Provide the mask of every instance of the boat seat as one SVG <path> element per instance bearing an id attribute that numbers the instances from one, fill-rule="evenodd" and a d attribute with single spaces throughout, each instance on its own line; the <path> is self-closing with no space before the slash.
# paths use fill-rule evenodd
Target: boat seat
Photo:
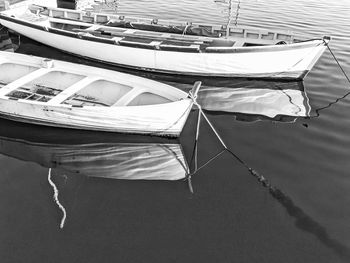
<path id="1" fill-rule="evenodd" d="M 84 88 L 88 85 L 98 80 L 99 80 L 99 78 L 93 77 L 86 77 L 68 87 L 54 97 L 49 102 L 50 105 L 59 104 L 61 103 L 76 93 Z"/>
<path id="2" fill-rule="evenodd" d="M 153 39 L 147 39 L 139 37 L 125 36 L 127 37 L 125 37 L 118 41 L 119 45 L 124 46 L 139 47 L 144 48 L 155 49 L 155 45 L 153 43 L 152 45 Z"/>
<path id="3" fill-rule="evenodd" d="M 138 41 L 134 39 L 127 37 L 120 39 L 118 42 L 119 45 L 123 46 L 136 47 L 150 49 L 156 49 L 157 45 L 151 40 L 146 41 L 148 42 L 142 41 Z"/>
<path id="4" fill-rule="evenodd" d="M 200 45 L 194 44 L 185 46 L 183 45 L 178 45 L 164 44 L 160 44 L 159 47 L 162 50 L 171 51 L 188 52 L 199 52 L 200 50 Z"/>
<path id="5" fill-rule="evenodd" d="M 79 29 L 73 28 L 72 31 L 79 32 L 77 35 L 83 39 L 100 39 L 101 42 L 113 44 L 113 42 L 117 42 L 121 45 L 149 48 L 154 48 L 155 44 L 150 44 L 155 41 L 160 42 L 165 45 L 183 46 L 198 45 L 206 45 L 203 40 L 197 37 L 183 37 L 176 35 L 176 38 L 172 38 L 172 36 L 165 34 L 150 32 L 150 33 L 143 31 L 136 31 L 128 29 L 121 29 L 98 27 L 91 31 L 91 28 L 85 29 Z"/>
<path id="6" fill-rule="evenodd" d="M 115 40 L 111 37 L 109 38 L 102 36 L 101 37 L 92 35 L 90 34 L 82 34 L 84 35 L 79 35 L 79 37 L 83 38 L 81 39 L 90 40 L 95 42 L 99 42 L 107 44 L 115 44 Z"/>
<path id="7" fill-rule="evenodd" d="M 124 106 L 128 105 L 131 101 L 135 99 L 136 97 L 145 92 L 147 92 L 147 89 L 138 88 L 134 88 L 128 92 L 123 96 L 116 101 L 111 107 Z"/>
<path id="8" fill-rule="evenodd" d="M 95 29 L 96 32 L 100 32 L 102 33 L 114 35 L 118 34 L 119 35 L 127 31 L 127 29 L 121 29 L 113 28 L 109 29 L 105 28 L 99 28 Z"/>
<path id="9" fill-rule="evenodd" d="M 150 37 L 160 37 L 164 34 L 162 32 L 158 32 L 146 31 L 138 30 L 140 31 L 134 31 L 133 34 L 136 35 Z"/>
<path id="10" fill-rule="evenodd" d="M 235 50 L 237 49 L 234 47 L 207 47 L 206 49 L 205 47 L 205 52 L 210 53 L 231 53 Z"/>
<path id="11" fill-rule="evenodd" d="M 245 40 L 238 40 L 234 42 L 234 46 L 237 47 L 243 47 L 245 44 Z"/>

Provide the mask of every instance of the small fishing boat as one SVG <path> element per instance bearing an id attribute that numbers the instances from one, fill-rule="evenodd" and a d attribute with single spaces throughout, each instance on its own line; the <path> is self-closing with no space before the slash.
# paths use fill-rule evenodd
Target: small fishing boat
<path id="1" fill-rule="evenodd" d="M 288 31 L 275 31 L 246 27 L 242 28 L 208 24 L 185 23 L 155 19 L 147 19 L 64 9 L 31 5 L 27 8 L 19 7 L 0 12 L 0 24 L 20 34 L 47 45 L 75 55 L 119 66 L 142 70 L 172 74 L 229 77 L 243 77 L 285 79 L 303 79 L 312 68 L 323 53 L 330 39 L 329 37 L 323 37 L 316 39 L 303 39 Z"/>
<path id="2" fill-rule="evenodd" d="M 169 85 L 131 75 L 103 69 L 21 54 L 5 52 L 0 52 L 0 113 L 1 117 L 28 123 L 67 128 L 136 134 L 143 134 L 161 136 L 178 137 L 182 130 L 193 105 L 200 83 L 196 83 L 194 90 L 189 94 Z"/>

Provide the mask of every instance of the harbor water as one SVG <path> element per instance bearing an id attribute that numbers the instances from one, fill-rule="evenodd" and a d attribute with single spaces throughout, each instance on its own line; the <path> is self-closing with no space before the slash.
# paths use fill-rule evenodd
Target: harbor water
<path id="1" fill-rule="evenodd" d="M 109 133 L 71 131 L 22 124 L 0 119 L 0 232 L 0 262 L 268 262 L 350 262 L 350 85 L 340 67 L 350 76 L 350 2 L 346 0 L 296 0 L 292 1 L 272 0 L 241 0 L 233 5 L 233 23 L 263 28 L 291 30 L 313 38 L 326 35 L 332 37 L 329 47 L 303 82 L 289 82 L 241 79 L 225 79 L 193 77 L 179 77 L 128 70 L 104 65 L 79 58 L 40 44 L 27 38 L 13 36 L 18 45 L 17 52 L 113 69 L 149 78 L 173 85 L 188 91 L 196 80 L 204 82 L 198 100 L 203 107 L 206 115 L 229 150 L 211 160 L 224 147 L 208 124 L 202 119 L 199 131 L 197 166 L 205 165 L 188 180 L 171 181 L 124 180 L 99 177 L 101 170 L 114 173 L 114 157 L 106 161 L 100 156 L 120 147 L 119 137 Z M 205 0 L 150 1 L 119 0 L 117 10 L 124 15 L 208 23 L 226 23 L 227 9 L 224 1 Z M 185 159 L 194 168 L 193 152 L 196 129 L 196 112 L 193 112 L 180 139 Z M 76 7 L 88 10 L 112 11 L 116 9 L 109 1 L 79 0 Z M 53 199 L 54 191 L 48 180 L 49 167 L 51 167 L 51 178 L 57 188 L 59 200 L 65 210 L 64 227 L 60 228 L 63 213 Z M 70 156 L 70 165 L 55 161 L 58 148 L 65 151 L 60 156 Z M 141 175 L 146 173 L 146 168 L 136 162 L 132 166 Z M 81 160 L 83 149 L 95 149 L 87 152 Z M 85 144 L 83 148 L 69 146 Z M 165 164 L 163 171 L 170 171 Z M 136 151 L 128 156 L 136 157 Z M 143 157 L 151 152 L 145 150 Z"/>

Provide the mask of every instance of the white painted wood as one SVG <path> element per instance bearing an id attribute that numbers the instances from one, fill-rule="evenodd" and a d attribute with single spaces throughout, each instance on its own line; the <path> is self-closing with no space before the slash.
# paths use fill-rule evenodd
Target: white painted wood
<path id="1" fill-rule="evenodd" d="M 202 52 L 188 52 L 170 51 L 155 49 L 148 49 L 137 47 L 125 46 L 100 42 L 84 40 L 80 38 L 56 34 L 25 26 L 15 22 L 5 20 L 0 17 L 0 23 L 9 28 L 19 33 L 45 44 L 73 54 L 92 59 L 122 66 L 154 71 L 176 74 L 234 77 L 248 77 L 279 78 L 300 79 L 304 78 L 311 69 L 318 59 L 323 53 L 326 47 L 323 39 L 285 45 L 275 45 L 252 47 L 235 46 L 231 48 L 225 48 L 232 51 L 230 53 Z M 68 23 L 83 25 L 85 23 L 72 21 L 65 21 Z M 16 15 L 16 12 L 5 11 L 4 15 Z M 263 32 L 250 30 L 243 33 L 254 32 L 261 36 Z M 132 29 L 128 29 L 126 34 L 132 34 L 137 31 Z M 85 24 L 90 26 L 93 30 L 97 25 Z M 62 19 L 53 18 L 53 21 L 62 21 Z M 275 39 L 284 34 L 276 34 Z M 185 36 L 186 39 L 190 39 L 194 36 Z M 204 37 L 194 37 L 199 40 Z M 118 41 L 123 39 L 116 38 Z"/>
<path id="2" fill-rule="evenodd" d="M 131 102 L 134 98 L 142 93 L 148 91 L 145 89 L 133 89 L 126 94 L 116 102 L 112 105 L 113 107 L 118 106 L 122 106 L 126 105 Z"/>
<path id="3" fill-rule="evenodd" d="M 17 81 L 12 82 L 0 89 L 0 97 L 1 97 L 7 94 L 12 91 L 13 91 L 38 77 L 42 76 L 46 74 L 50 71 L 46 68 L 41 68 L 29 74 L 22 77 L 22 78 L 15 80 Z M 8 74 L 10 73 L 3 72 L 0 74 Z"/>
<path id="4" fill-rule="evenodd" d="M 50 105 L 56 105 L 61 103 L 71 96 L 75 93 L 87 86 L 89 84 L 97 80 L 99 80 L 99 78 L 93 77 L 85 77 L 85 78 L 76 83 L 68 88 L 64 90 L 59 94 L 53 98 L 47 103 Z"/>
<path id="5" fill-rule="evenodd" d="M 158 136 L 169 136 L 178 137 L 180 134 L 192 107 L 193 101 L 187 97 L 187 93 L 170 86 L 161 83 L 130 75 L 108 70 L 101 69 L 60 61 L 53 61 L 52 68 L 48 69 L 46 68 L 40 69 L 11 83 L 0 89 L 0 113 L 2 117 L 24 122 L 51 126 L 91 130 L 141 134 L 150 134 Z M 123 106 L 105 107 L 107 106 L 93 106 L 73 107 L 68 104 L 59 104 L 67 98 L 99 78 L 111 82 L 119 83 L 121 87 L 130 86 L 137 92 L 147 91 L 165 98 L 171 102 L 167 103 L 143 105 L 137 106 L 127 106 L 127 97 L 124 98 Z M 32 101 L 28 99 L 22 99 L 16 100 L 15 96 L 11 99 L 6 94 L 15 90 L 29 81 L 33 81 L 37 77 L 41 76 L 50 71 L 55 71 L 63 73 L 56 75 L 64 78 L 66 74 L 74 74 L 88 76 L 68 87 L 59 94 L 48 102 L 40 101 Z M 0 56 L 10 60 L 14 64 L 18 63 L 22 65 L 27 61 L 28 65 L 43 66 L 43 58 L 36 57 L 19 54 L 10 54 L 6 52 L 0 52 Z M 0 74 L 8 74 L 5 72 L 1 72 Z M 60 78 L 55 81 L 60 82 Z M 133 99 L 137 93 L 134 93 Z"/>

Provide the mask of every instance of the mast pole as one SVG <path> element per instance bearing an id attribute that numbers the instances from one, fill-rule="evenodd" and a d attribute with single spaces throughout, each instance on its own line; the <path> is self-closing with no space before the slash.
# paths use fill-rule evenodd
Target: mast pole
<path id="1" fill-rule="evenodd" d="M 232 0 L 229 0 L 228 5 L 228 18 L 226 26 L 226 38 L 230 37 L 229 36 L 229 28 L 231 23 L 232 17 Z"/>

